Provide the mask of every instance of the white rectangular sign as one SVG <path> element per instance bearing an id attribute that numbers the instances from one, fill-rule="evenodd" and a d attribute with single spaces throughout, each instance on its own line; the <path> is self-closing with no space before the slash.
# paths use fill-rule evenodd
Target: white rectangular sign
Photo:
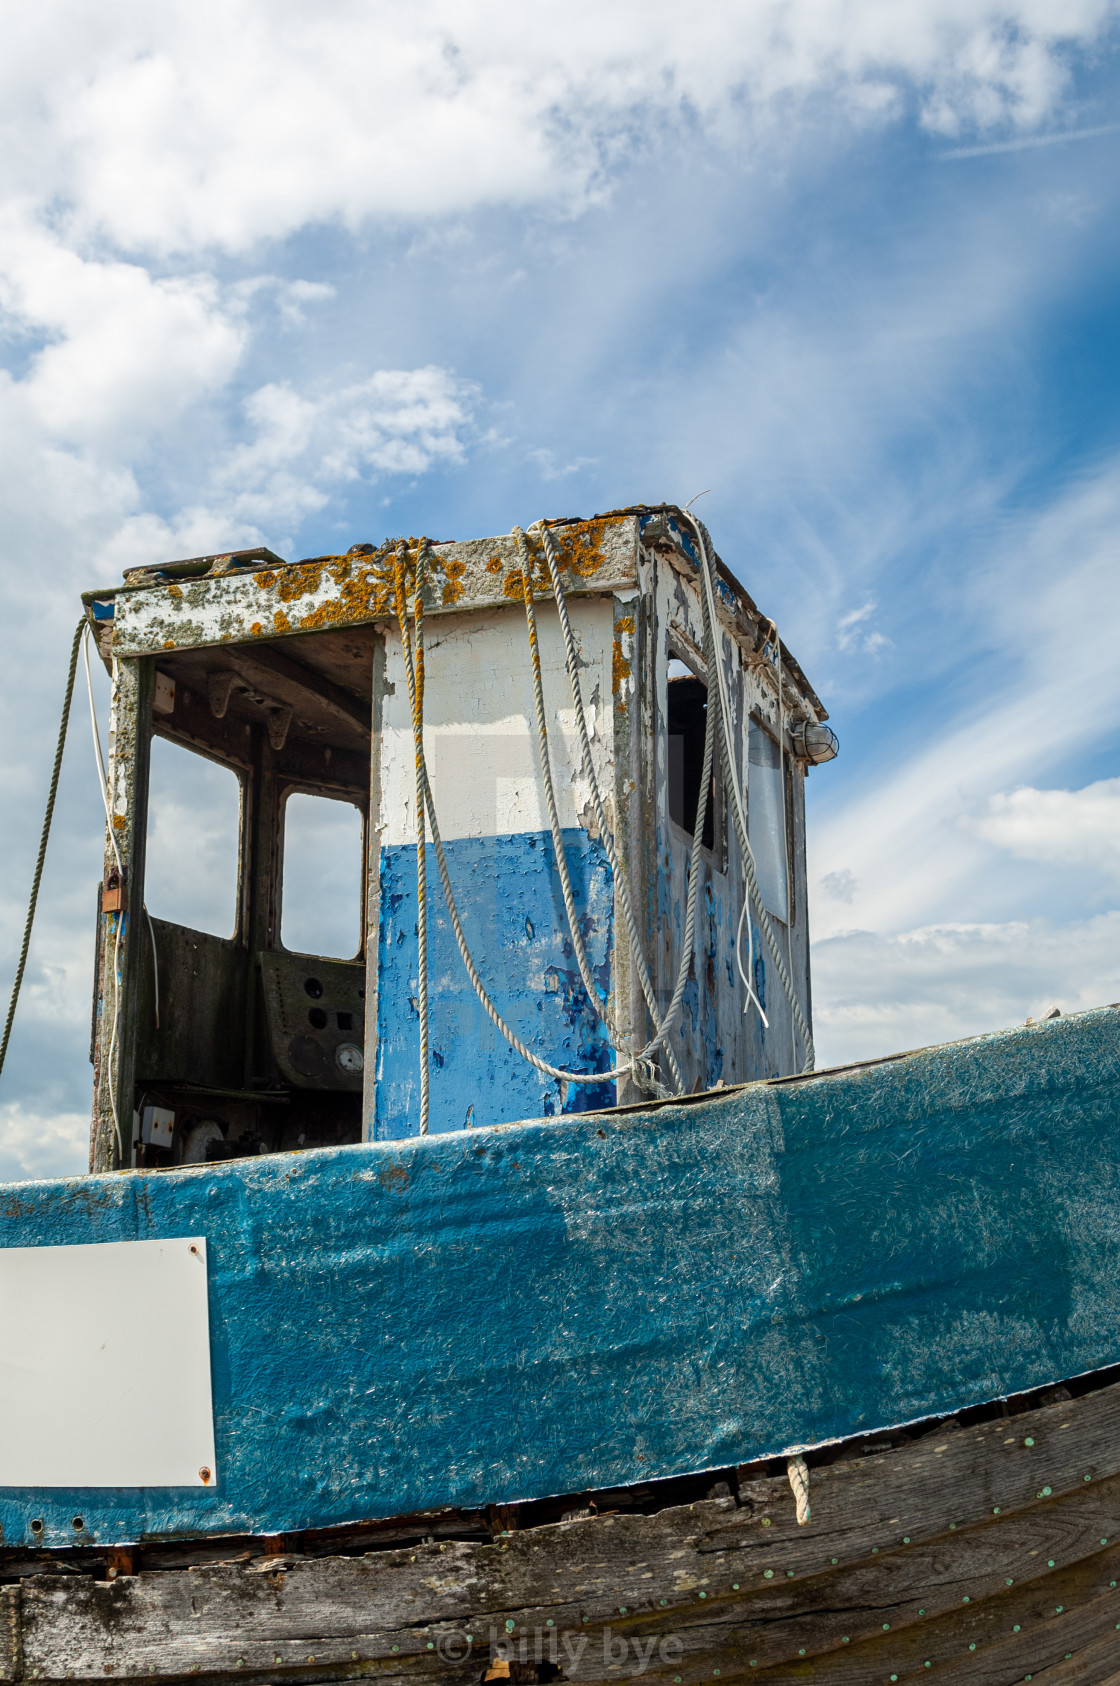
<path id="1" fill-rule="evenodd" d="M 212 1486 L 216 1480 L 210 1370 L 206 1243 L 202 1237 L 0 1249 L 0 1485 L 43 1488 Z"/>

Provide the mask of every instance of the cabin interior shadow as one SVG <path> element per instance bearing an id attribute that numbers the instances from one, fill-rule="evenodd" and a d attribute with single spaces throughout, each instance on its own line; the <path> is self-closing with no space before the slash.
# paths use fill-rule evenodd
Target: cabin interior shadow
<path id="1" fill-rule="evenodd" d="M 159 898 L 145 913 L 147 952 L 137 978 L 134 1164 L 153 1166 L 360 1141 L 365 1011 L 365 843 L 370 792 L 373 674 L 376 633 L 362 626 L 245 645 L 170 652 L 155 658 L 151 734 L 233 773 L 240 791 L 231 929 L 213 931 L 160 916 Z M 195 817 L 182 802 L 153 826 L 154 807 L 148 809 L 146 878 L 150 886 L 204 871 L 204 839 L 191 838 Z M 353 927 L 349 933 L 315 929 L 316 905 L 336 905 L 338 897 L 314 896 L 316 876 L 338 871 L 340 825 L 351 848 Z"/>

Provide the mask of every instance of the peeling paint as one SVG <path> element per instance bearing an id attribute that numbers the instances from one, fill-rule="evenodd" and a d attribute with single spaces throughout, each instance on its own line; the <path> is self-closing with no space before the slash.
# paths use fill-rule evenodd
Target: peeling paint
<path id="1" fill-rule="evenodd" d="M 623 615 L 615 620 L 615 634 L 612 647 L 612 694 L 625 702 L 632 691 L 632 659 L 635 624 L 633 615 Z"/>
<path id="2" fill-rule="evenodd" d="M 807 1079 L 749 1087 L 684 1105 L 274 1156 L 151 1174 L 45 1181 L 0 1191 L 8 1246 L 62 1245 L 207 1234 L 218 1483 L 205 1489 L 5 1490 L 0 1496 L 4 1543 L 56 1550 L 73 1542 L 75 1513 L 100 1544 L 184 1536 L 276 1534 L 447 1506 L 471 1506 L 612 1487 L 740 1463 L 926 1416 L 941 1416 L 1116 1362 L 1120 1299 L 1114 1245 L 1120 1214 L 1120 1011 L 1106 1009 Z"/>
<path id="3" fill-rule="evenodd" d="M 287 619 L 281 630 L 292 633 L 394 618 L 392 598 L 396 540 L 379 547 L 357 546 L 349 553 L 235 575 L 205 575 L 170 587 L 155 585 L 123 590 L 118 600 L 119 653 L 138 654 L 158 648 L 188 648 L 251 636 L 281 609 Z M 428 555 L 424 592 L 426 608 L 433 613 L 456 611 L 521 597 L 521 566 L 515 540 L 503 538 L 433 546 Z M 591 585 L 608 591 L 634 581 L 636 519 L 625 516 L 555 526 L 553 536 L 566 589 L 577 593 Z M 528 535 L 534 558 L 534 589 L 547 596 L 550 589 L 540 541 Z M 412 590 L 419 539 L 409 539 L 408 590 Z"/>

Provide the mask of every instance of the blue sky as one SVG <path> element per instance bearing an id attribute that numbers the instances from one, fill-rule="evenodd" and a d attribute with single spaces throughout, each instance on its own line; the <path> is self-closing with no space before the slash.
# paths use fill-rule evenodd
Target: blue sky
<path id="1" fill-rule="evenodd" d="M 1120 396 L 1120 59 L 1116 8 L 1102 0 L 1009 0 L 982 10 L 961 0 L 791 0 L 750 6 L 642 4 L 322 4 L 314 10 L 253 0 L 88 9 L 62 1 L 14 6 L 13 48 L 0 70 L 0 450 L 5 618 L 0 972 L 14 966 L 78 591 L 131 565 L 261 540 L 291 558 L 403 531 L 468 538 L 553 515 L 695 495 L 721 551 L 779 626 L 831 711 L 842 755 L 809 778 L 816 1029 L 821 1061 L 870 1055 L 1120 998 Z M 76 712 L 25 999 L 0 1091 L 0 1175 L 47 1174 L 84 1164 L 92 923 L 101 841 L 88 725 Z"/>

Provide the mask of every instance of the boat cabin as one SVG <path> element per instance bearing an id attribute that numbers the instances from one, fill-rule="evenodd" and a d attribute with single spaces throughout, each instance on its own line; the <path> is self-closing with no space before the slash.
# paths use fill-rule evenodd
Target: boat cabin
<path id="1" fill-rule="evenodd" d="M 122 586 L 84 596 L 101 656 L 112 675 L 107 843 L 100 899 L 92 1047 L 95 1081 L 91 1166 L 159 1166 L 446 1131 L 615 1105 L 803 1070 L 812 1054 L 803 789 L 809 766 L 836 753 L 825 711 L 787 648 L 690 516 L 672 507 L 634 509 L 466 542 L 394 540 L 288 564 L 262 548 L 130 570 Z M 716 731 L 707 790 L 702 790 L 712 653 L 720 665 L 755 884 L 750 895 Z M 423 920 L 418 897 L 416 705 L 439 852 L 425 811 Z M 710 559 L 715 631 L 707 646 L 702 546 Z M 659 1047 L 643 1056 L 681 981 L 684 989 Z M 221 856 L 214 827 L 224 803 L 229 846 Z M 693 942 L 684 954 L 693 860 Z"/>

